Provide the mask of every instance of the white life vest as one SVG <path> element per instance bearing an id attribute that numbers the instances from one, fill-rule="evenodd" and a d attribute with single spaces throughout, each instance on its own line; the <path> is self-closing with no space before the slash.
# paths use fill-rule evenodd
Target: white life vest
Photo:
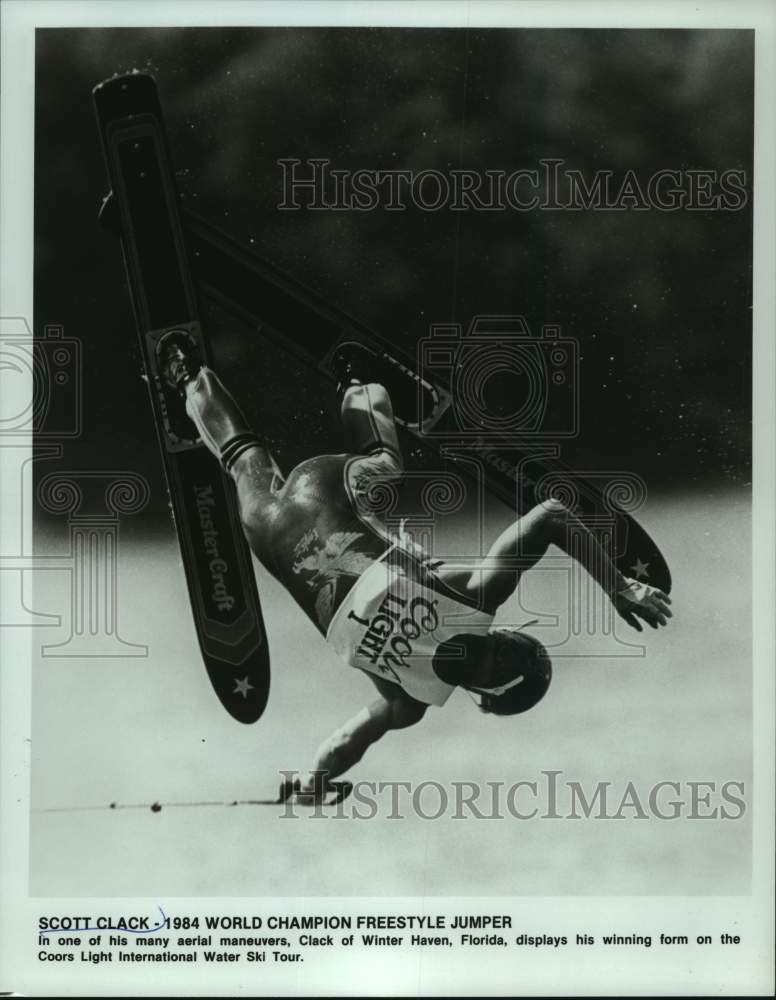
<path id="1" fill-rule="evenodd" d="M 416 557 L 397 544 L 389 549 L 359 577 L 337 610 L 329 626 L 326 638 L 346 663 L 402 687 L 410 696 L 423 703 L 440 706 L 446 702 L 455 687 L 440 679 L 434 671 L 432 662 L 439 645 L 462 633 L 487 634 L 495 616 L 477 610 L 455 599 L 451 591 L 440 582 L 439 589 L 435 589 L 431 571 Z"/>

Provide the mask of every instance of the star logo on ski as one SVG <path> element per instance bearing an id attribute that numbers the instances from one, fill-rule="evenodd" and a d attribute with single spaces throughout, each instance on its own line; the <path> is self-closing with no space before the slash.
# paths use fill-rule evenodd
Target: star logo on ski
<path id="1" fill-rule="evenodd" d="M 643 563 L 638 556 L 636 562 L 631 568 L 634 572 L 636 579 L 641 579 L 641 577 L 648 577 L 648 571 L 649 563 Z"/>
<path id="2" fill-rule="evenodd" d="M 245 700 L 247 699 L 249 690 L 253 690 L 254 686 L 249 683 L 247 674 L 242 680 L 234 679 L 236 686 L 233 692 L 235 694 L 241 694 Z"/>

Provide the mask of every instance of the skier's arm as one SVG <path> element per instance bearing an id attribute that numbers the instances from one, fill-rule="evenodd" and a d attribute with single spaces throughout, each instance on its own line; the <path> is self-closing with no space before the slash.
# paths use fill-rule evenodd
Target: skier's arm
<path id="1" fill-rule="evenodd" d="M 360 760 L 368 748 L 390 730 L 405 728 L 419 721 L 425 713 L 426 706 L 406 696 L 397 688 L 399 696 L 378 698 L 330 735 L 320 746 L 316 752 L 314 763 L 301 792 L 316 792 L 320 795 L 326 788 L 320 787 L 323 776 L 327 781 L 341 775 Z"/>
<path id="2" fill-rule="evenodd" d="M 507 599 L 515 589 L 523 572 L 535 565 L 552 543 L 578 562 L 602 588 L 612 600 L 618 612 L 633 628 L 642 629 L 636 618 L 643 618 L 654 628 L 666 624 L 671 615 L 669 598 L 659 590 L 625 577 L 616 567 L 594 535 L 575 514 L 558 501 L 548 500 L 538 505 L 508 528 L 497 538 L 477 573 L 473 574 L 470 586 L 477 582 L 488 605 L 496 607 Z"/>

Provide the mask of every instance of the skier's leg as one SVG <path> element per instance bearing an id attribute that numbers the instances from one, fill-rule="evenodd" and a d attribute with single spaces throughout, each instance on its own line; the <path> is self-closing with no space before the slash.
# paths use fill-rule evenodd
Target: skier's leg
<path id="1" fill-rule="evenodd" d="M 395 491 L 394 486 L 402 477 L 404 469 L 391 403 L 386 389 L 379 383 L 350 385 L 342 396 L 341 415 L 347 438 L 348 450 L 353 453 L 346 464 L 344 477 L 346 490 L 354 507 L 360 518 L 381 534 L 384 528 L 383 521 L 391 512 Z"/>
<path id="2" fill-rule="evenodd" d="M 387 390 L 380 383 L 353 384 L 344 391 L 341 406 L 341 418 L 347 438 L 348 450 L 360 455 L 371 456 L 378 454 L 393 464 L 399 474 L 403 471 L 403 464 L 391 402 Z"/>
<path id="3" fill-rule="evenodd" d="M 201 367 L 195 376 L 185 383 L 186 412 L 196 427 L 203 442 L 230 475 L 236 485 L 241 521 L 250 545 L 258 557 L 264 561 L 269 548 L 269 528 L 277 502 L 277 495 L 283 485 L 283 476 L 274 458 L 264 443 L 251 428 L 236 402 L 215 373 L 207 367 Z"/>
<path id="4" fill-rule="evenodd" d="M 283 477 L 272 455 L 258 436 L 250 427 L 238 405 L 216 374 L 209 368 L 203 367 L 185 384 L 185 398 L 186 412 L 196 427 L 203 442 L 219 461 L 227 472 L 231 474 L 240 456 L 251 451 L 255 480 L 255 488 L 276 493 L 282 485 Z"/>

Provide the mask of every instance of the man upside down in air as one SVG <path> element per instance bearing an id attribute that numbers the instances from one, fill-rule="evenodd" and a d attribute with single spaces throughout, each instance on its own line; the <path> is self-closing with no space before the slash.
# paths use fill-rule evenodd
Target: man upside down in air
<path id="1" fill-rule="evenodd" d="M 317 797 L 325 795 L 325 782 L 346 772 L 385 732 L 418 724 L 430 705 L 443 706 L 457 685 L 469 691 L 484 712 L 507 716 L 528 710 L 542 698 L 550 684 L 551 662 L 542 643 L 522 630 L 492 626 L 498 608 L 513 594 L 523 574 L 534 566 L 552 544 L 569 553 L 568 538 L 582 534 L 589 544 L 574 547 L 574 557 L 606 592 L 626 622 L 641 631 L 640 618 L 655 628 L 668 624 L 670 599 L 661 591 L 621 575 L 588 529 L 561 502 L 551 499 L 538 504 L 497 536 L 485 558 L 466 570 L 434 559 L 404 535 L 397 537 L 370 511 L 368 492 L 375 484 L 401 480 L 403 467 L 390 398 L 363 352 L 345 350 L 335 362 L 340 376 L 341 414 L 350 449 L 346 454 L 316 456 L 298 464 L 285 479 L 263 441 L 250 429 L 240 409 L 213 371 L 201 364 L 193 340 L 179 330 L 161 337 L 156 352 L 165 381 L 185 398 L 186 411 L 202 439 L 236 484 L 241 520 L 250 547 L 262 564 L 284 587 L 346 664 L 368 674 L 378 697 L 321 744 L 301 792 Z"/>

